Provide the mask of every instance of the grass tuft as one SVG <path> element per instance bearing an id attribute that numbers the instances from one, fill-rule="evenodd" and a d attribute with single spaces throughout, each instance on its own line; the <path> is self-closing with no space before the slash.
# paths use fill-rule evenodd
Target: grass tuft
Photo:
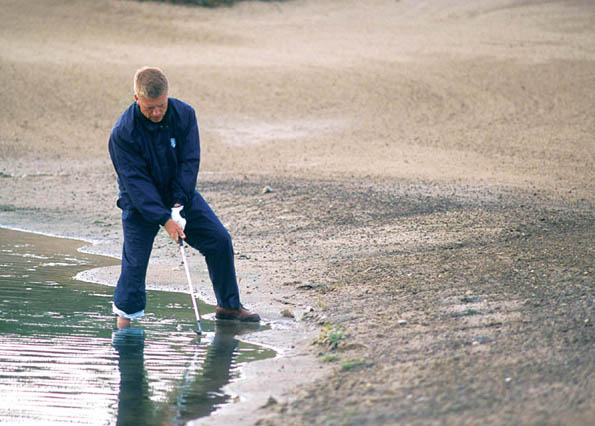
<path id="1" fill-rule="evenodd" d="M 320 335 L 316 341 L 315 341 L 318 345 L 323 346 L 330 350 L 335 350 L 345 341 L 346 337 L 341 326 L 335 326 L 328 324 L 322 330 Z"/>
<path id="2" fill-rule="evenodd" d="M 343 364 L 342 365 L 340 370 L 343 372 L 352 370 L 357 368 L 362 367 L 368 366 L 368 363 L 362 360 L 359 360 L 355 359 L 357 360 L 352 360 L 348 361 Z"/>

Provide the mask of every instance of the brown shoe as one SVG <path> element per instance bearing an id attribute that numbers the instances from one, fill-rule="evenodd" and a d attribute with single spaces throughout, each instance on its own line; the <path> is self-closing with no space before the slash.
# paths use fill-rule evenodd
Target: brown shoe
<path id="1" fill-rule="evenodd" d="M 251 312 L 246 309 L 240 304 L 240 307 L 235 309 L 231 308 L 225 308 L 216 306 L 216 310 L 215 315 L 217 319 L 234 320 L 249 322 L 260 322 L 260 317 L 257 313 Z"/>

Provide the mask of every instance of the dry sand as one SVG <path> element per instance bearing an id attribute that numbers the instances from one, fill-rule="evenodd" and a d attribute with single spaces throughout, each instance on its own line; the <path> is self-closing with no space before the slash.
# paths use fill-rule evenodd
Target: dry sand
<path id="1" fill-rule="evenodd" d="M 131 101 L 132 75 L 140 65 L 162 66 L 170 78 L 171 94 L 196 107 L 201 131 L 202 159 L 198 187 L 230 230 L 234 240 L 244 303 L 261 311 L 273 330 L 248 337 L 281 350 L 276 360 L 252 364 L 229 390 L 241 396 L 203 424 L 461 424 L 587 424 L 595 418 L 594 287 L 593 279 L 595 120 L 595 3 L 588 1 L 445 0 L 441 1 L 289 1 L 281 3 L 245 2 L 231 8 L 207 9 L 128 1 L 0 0 L 0 52 L 0 225 L 96 241 L 90 251 L 118 256 L 121 243 L 115 179 L 107 153 L 107 140 L 112 124 Z M 148 278 L 151 286 L 173 288 L 184 282 L 175 247 L 162 232 L 157 239 Z M 213 300 L 199 254 L 190 258 L 202 295 Z M 90 272 L 86 277 L 113 285 L 118 268 Z M 289 308 L 296 320 L 280 314 Z"/>

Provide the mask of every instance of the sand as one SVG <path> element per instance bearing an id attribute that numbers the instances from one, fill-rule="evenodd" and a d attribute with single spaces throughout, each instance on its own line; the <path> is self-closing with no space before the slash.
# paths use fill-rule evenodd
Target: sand
<path id="1" fill-rule="evenodd" d="M 94 241 L 86 250 L 118 257 L 121 247 L 120 213 L 115 206 L 117 187 L 107 152 L 107 137 L 117 117 L 132 102 L 132 75 L 143 65 L 161 66 L 170 78 L 170 94 L 195 106 L 201 133 L 202 156 L 198 187 L 233 235 L 243 302 L 262 313 L 272 330 L 247 337 L 280 350 L 277 359 L 252 364 L 228 390 L 240 396 L 203 424 L 249 424 L 544 423 L 585 424 L 594 414 L 594 309 L 593 256 L 595 124 L 595 3 L 588 1 L 329 1 L 245 2 L 232 7 L 209 9 L 129 1 L 2 0 L 0 20 L 0 75 L 4 81 L 0 106 L 0 225 Z M 156 241 L 148 276 L 151 288 L 182 289 L 185 285 L 176 247 L 161 232 Z M 201 256 L 192 254 L 192 272 L 205 300 L 213 300 Z M 117 267 L 88 272 L 83 278 L 114 285 Z"/>

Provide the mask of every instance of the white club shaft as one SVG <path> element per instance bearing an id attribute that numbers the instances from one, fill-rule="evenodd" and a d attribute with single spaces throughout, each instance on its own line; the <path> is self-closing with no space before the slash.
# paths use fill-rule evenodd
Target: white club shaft
<path id="1" fill-rule="evenodd" d="M 194 290 L 192 283 L 189 269 L 186 256 L 185 251 L 183 244 L 181 244 L 180 249 L 187 278 L 189 287 L 190 294 L 195 314 L 196 319 L 197 321 L 199 334 L 202 334 L 202 329 L 200 315 L 195 297 Z"/>

